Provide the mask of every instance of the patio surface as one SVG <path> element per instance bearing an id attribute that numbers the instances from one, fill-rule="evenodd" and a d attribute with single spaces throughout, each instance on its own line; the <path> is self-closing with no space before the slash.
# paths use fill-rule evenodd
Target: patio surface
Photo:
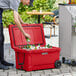
<path id="1" fill-rule="evenodd" d="M 10 69 L 8 70 L 0 70 L 0 76 L 76 76 L 76 67 L 74 67 L 62 64 L 62 67 L 59 69 L 53 69 L 41 70 L 28 72 L 20 70 L 18 70 L 15 68 L 16 64 L 14 67 L 10 67 Z M 5 55 L 5 60 L 9 62 L 11 62 L 15 64 L 15 53 L 13 49 L 11 49 L 9 35 L 8 29 L 4 29 L 5 41 L 4 49 L 5 53 L 4 51 Z M 48 44 L 58 47 L 59 45 L 59 28 L 60 27 L 56 26 L 56 34 L 57 36 L 56 37 L 52 37 L 49 39 L 46 38 L 46 44 Z M 45 28 L 44 31 L 45 31 L 45 35 L 50 34 L 50 29 L 49 28 Z M 52 34 L 53 36 L 53 31 Z"/>

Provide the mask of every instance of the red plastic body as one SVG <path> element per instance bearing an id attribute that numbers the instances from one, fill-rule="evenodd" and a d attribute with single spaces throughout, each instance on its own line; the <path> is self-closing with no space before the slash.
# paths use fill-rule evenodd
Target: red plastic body
<path id="1" fill-rule="evenodd" d="M 55 68 L 55 65 L 54 65 L 57 60 L 59 60 L 60 52 L 61 49 L 57 47 L 49 48 L 45 49 L 31 50 L 30 51 L 28 50 L 19 48 L 19 47 L 23 47 L 23 46 L 27 45 L 26 40 L 24 36 L 20 30 L 18 29 L 16 25 L 9 25 L 9 32 L 10 36 L 11 46 L 15 51 L 16 61 L 16 68 L 18 69 L 22 69 L 27 71 L 38 70 L 42 69 Z M 23 25 L 22 25 L 26 33 L 27 31 L 28 35 L 29 33 L 31 37 L 31 42 L 28 44 L 34 44 L 36 45 L 41 44 L 39 45 L 44 46 L 46 45 L 45 40 L 43 28 L 43 25 L 41 24 L 25 24 Z"/>

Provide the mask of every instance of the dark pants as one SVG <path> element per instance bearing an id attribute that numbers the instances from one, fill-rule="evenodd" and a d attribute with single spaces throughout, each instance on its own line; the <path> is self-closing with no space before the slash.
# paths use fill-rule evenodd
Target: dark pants
<path id="1" fill-rule="evenodd" d="M 30 5 L 33 6 L 33 1 L 35 0 L 30 0 Z"/>
<path id="2" fill-rule="evenodd" d="M 2 17 L 3 9 L 0 9 L 0 61 L 4 60 L 4 39 L 3 30 Z"/>

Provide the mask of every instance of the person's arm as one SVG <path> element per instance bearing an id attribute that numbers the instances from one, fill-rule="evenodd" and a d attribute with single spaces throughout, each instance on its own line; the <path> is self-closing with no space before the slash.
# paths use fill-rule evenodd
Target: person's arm
<path id="1" fill-rule="evenodd" d="M 14 20 L 16 24 L 20 30 L 26 38 L 30 38 L 30 35 L 25 32 L 23 28 L 19 19 L 19 17 L 18 12 L 14 11 Z"/>
<path id="2" fill-rule="evenodd" d="M 19 14 L 18 13 L 18 17 L 21 24 L 25 24 L 23 20 L 21 18 Z"/>

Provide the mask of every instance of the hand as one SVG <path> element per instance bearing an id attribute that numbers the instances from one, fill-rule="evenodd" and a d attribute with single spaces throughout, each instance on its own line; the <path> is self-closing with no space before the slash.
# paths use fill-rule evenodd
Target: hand
<path id="1" fill-rule="evenodd" d="M 25 33 L 25 37 L 26 39 L 29 38 L 30 39 L 31 38 L 29 34 Z"/>
<path id="2" fill-rule="evenodd" d="M 26 0 L 26 5 L 29 5 L 30 4 L 30 0 Z"/>

